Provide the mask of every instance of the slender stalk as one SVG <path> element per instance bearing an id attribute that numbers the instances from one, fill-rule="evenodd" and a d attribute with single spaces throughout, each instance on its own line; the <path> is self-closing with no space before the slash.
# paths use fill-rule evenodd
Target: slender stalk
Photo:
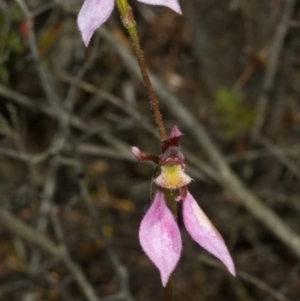
<path id="1" fill-rule="evenodd" d="M 116 4 L 118 9 L 121 16 L 122 22 L 127 31 L 132 42 L 134 51 L 137 58 L 138 63 L 142 77 L 143 81 L 145 87 L 150 101 L 150 105 L 157 128 L 161 141 L 167 139 L 167 136 L 159 106 L 158 100 L 154 91 L 148 74 L 143 52 L 140 45 L 137 32 L 136 25 L 132 10 L 127 1 L 128 0 L 116 0 Z M 164 189 L 165 198 L 167 205 L 176 219 L 177 213 L 177 203 L 175 200 L 175 196 L 170 189 Z M 174 300 L 172 280 L 171 276 L 163 292 L 164 297 L 163 298 L 164 301 L 172 301 Z"/>
<path id="2" fill-rule="evenodd" d="M 122 22 L 128 33 L 133 45 L 133 48 L 135 52 L 145 87 L 150 101 L 150 105 L 154 118 L 159 134 L 161 140 L 167 139 L 166 131 L 164 125 L 157 98 L 152 86 L 147 70 L 147 68 L 142 50 L 139 41 L 136 28 L 136 23 L 133 14 L 132 10 L 127 1 L 128 0 L 116 0 L 116 4 L 121 16 Z"/>
<path id="3" fill-rule="evenodd" d="M 165 288 L 164 286 L 163 293 L 163 300 L 166 301 L 170 301 L 174 300 L 173 283 L 172 276 L 171 276 L 166 286 Z"/>
<path id="4" fill-rule="evenodd" d="M 176 220 L 177 216 L 177 201 L 175 200 L 176 196 L 176 194 L 174 194 L 174 191 L 169 189 L 164 189 L 164 192 L 166 203 Z"/>

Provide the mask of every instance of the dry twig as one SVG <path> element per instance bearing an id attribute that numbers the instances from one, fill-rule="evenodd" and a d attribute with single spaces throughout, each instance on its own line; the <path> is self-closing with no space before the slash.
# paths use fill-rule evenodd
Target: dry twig
<path id="1" fill-rule="evenodd" d="M 37 246 L 43 250 L 43 251 L 60 260 L 64 263 L 86 296 L 87 300 L 92 301 L 100 301 L 93 288 L 86 278 L 83 272 L 77 264 L 73 261 L 65 248 L 60 246 L 57 246 L 45 236 L 29 226 L 22 221 L 6 210 L 2 208 L 0 211 L 0 219 L 3 226 L 14 234 Z"/>

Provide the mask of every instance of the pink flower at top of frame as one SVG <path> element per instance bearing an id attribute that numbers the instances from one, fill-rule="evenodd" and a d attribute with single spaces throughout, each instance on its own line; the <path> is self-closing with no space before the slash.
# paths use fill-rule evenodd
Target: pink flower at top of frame
<path id="1" fill-rule="evenodd" d="M 106 21 L 113 11 L 115 0 L 85 0 L 82 6 L 78 15 L 77 22 L 83 41 L 86 47 L 87 47 L 94 32 L 99 27 Z M 155 5 L 159 5 L 168 7 L 181 15 L 181 9 L 177 0 L 138 0 L 138 1 L 146 4 Z"/>

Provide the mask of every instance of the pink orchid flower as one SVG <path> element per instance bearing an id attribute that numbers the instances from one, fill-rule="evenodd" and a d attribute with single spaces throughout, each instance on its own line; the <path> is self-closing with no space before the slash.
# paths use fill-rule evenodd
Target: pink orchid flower
<path id="1" fill-rule="evenodd" d="M 77 22 L 80 31 L 82 36 L 83 41 L 86 47 L 87 47 L 93 34 L 95 30 L 99 27 L 106 21 L 113 11 L 115 0 L 85 0 L 82 6 L 78 15 Z M 166 6 L 178 13 L 181 14 L 181 10 L 179 4 L 177 0 L 138 0 L 138 1 L 146 4 Z"/>
<path id="2" fill-rule="evenodd" d="M 142 152 L 136 147 L 132 147 L 132 152 L 139 161 L 143 161 L 150 160 L 157 164 L 159 169 L 159 174 L 155 177 L 153 181 L 157 186 L 156 192 L 152 203 L 141 223 L 139 231 L 139 239 L 142 247 L 145 252 L 159 270 L 163 286 L 166 286 L 169 278 L 176 266 L 180 257 L 182 246 L 180 231 L 173 215 L 166 204 L 165 197 L 163 189 L 179 190 L 176 201 L 182 200 L 183 204 L 183 221 L 186 229 L 194 240 L 201 246 L 217 258 L 222 261 L 232 275 L 235 276 L 235 269 L 234 264 L 226 246 L 221 236 L 208 218 L 198 205 L 196 201 L 186 188 L 192 179 L 186 174 L 186 166 L 184 162 L 184 157 L 179 149 L 178 144 L 182 134 L 175 125 L 169 137 L 169 138 L 162 143 L 162 156 L 149 155 Z"/>

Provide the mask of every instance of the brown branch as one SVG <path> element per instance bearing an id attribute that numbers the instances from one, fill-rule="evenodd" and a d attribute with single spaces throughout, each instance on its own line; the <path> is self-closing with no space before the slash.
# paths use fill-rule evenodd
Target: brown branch
<path id="1" fill-rule="evenodd" d="M 290 299 L 277 290 L 269 286 L 267 283 L 256 277 L 239 269 L 237 269 L 237 276 L 243 279 L 244 281 L 248 282 L 262 290 L 266 292 L 277 300 L 282 301 L 291 301 Z M 204 262 L 209 265 L 215 267 L 222 267 L 222 264 L 214 259 L 205 255 L 201 255 L 200 257 L 199 255 L 199 260 Z"/>
<path id="2" fill-rule="evenodd" d="M 263 83 L 263 90 L 261 95 L 258 101 L 257 111 L 260 113 L 256 120 L 252 131 L 254 136 L 259 135 L 264 122 L 267 107 L 269 102 L 270 92 L 272 91 L 277 71 L 279 61 L 279 57 L 281 53 L 285 38 L 288 31 L 289 23 L 296 4 L 296 0 L 286 0 L 284 10 L 283 8 L 281 20 L 277 28 L 276 35 L 273 41 L 270 46 L 270 50 L 267 63 L 265 75 Z"/>
<path id="3" fill-rule="evenodd" d="M 73 276 L 77 283 L 81 288 L 87 300 L 92 301 L 100 301 L 93 288 L 78 265 L 71 259 L 68 253 L 65 248 L 57 246 L 51 241 L 43 235 L 34 229 L 29 226 L 11 213 L 4 209 L 0 209 L 0 223 L 8 230 L 14 234 L 37 246 L 47 253 L 61 260 Z"/>

